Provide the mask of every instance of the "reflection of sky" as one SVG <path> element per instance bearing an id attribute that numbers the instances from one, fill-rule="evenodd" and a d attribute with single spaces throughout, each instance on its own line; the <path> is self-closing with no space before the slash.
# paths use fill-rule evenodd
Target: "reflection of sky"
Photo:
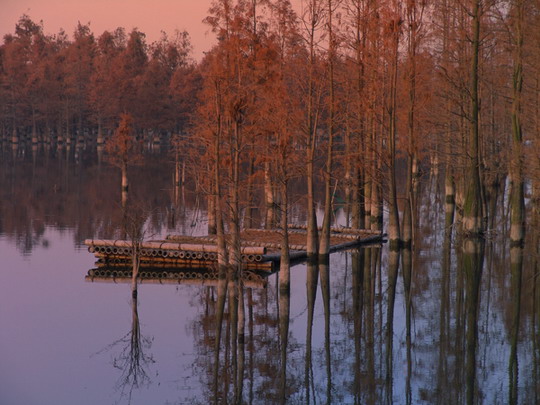
<path id="1" fill-rule="evenodd" d="M 112 359 L 120 348 L 96 354 L 129 331 L 131 326 L 130 290 L 128 284 L 88 283 L 84 281 L 85 272 L 93 266 L 94 258 L 85 249 L 74 249 L 73 231 L 60 231 L 47 227 L 44 236 L 50 243 L 48 248 L 36 247 L 30 256 L 23 257 L 12 242 L 0 237 L 3 264 L 0 273 L 0 352 L 2 363 L 0 369 L 0 402 L 11 405 L 112 404 L 119 398 L 114 388 L 120 372 L 112 367 Z M 182 399 L 200 398 L 203 391 L 200 365 L 195 365 L 198 357 L 192 323 L 199 321 L 203 308 L 198 304 L 201 290 L 198 286 L 183 286 L 148 284 L 139 288 L 139 314 L 142 335 L 153 338 L 153 344 L 146 352 L 157 361 L 147 369 L 152 382 L 149 388 L 137 390 L 134 396 L 133 404 L 154 404 L 177 403 Z M 421 391 L 433 393 L 437 385 L 439 315 L 440 257 L 429 257 L 430 282 L 426 291 L 416 290 L 413 303 L 413 361 L 412 394 L 414 403 L 420 402 Z M 354 364 L 353 326 L 341 312 L 350 310 L 352 304 L 350 258 L 345 252 L 332 255 L 330 266 L 331 294 L 331 334 L 334 398 L 353 403 L 351 392 Z M 495 309 L 493 296 L 488 309 L 488 296 L 483 292 L 479 314 L 478 382 L 486 404 L 506 398 L 508 355 L 507 337 L 500 311 Z M 306 265 L 298 265 L 291 269 L 291 314 L 288 368 L 297 383 L 302 381 L 307 316 L 306 303 Z M 394 319 L 394 397 L 398 403 L 405 393 L 406 361 L 405 330 L 405 309 L 402 272 L 398 277 Z M 319 281 L 313 331 L 313 369 L 318 401 L 324 402 L 326 382 L 324 343 L 324 312 Z M 529 343 L 523 343 L 520 350 L 520 371 L 530 373 L 530 357 L 527 353 Z M 377 376 L 384 375 L 384 341 L 375 348 Z M 386 291 L 386 253 L 383 257 L 383 292 Z M 271 276 L 269 289 L 276 287 L 276 277 Z M 271 312 L 276 310 L 276 303 L 271 300 L 269 307 Z M 380 306 L 376 303 L 375 318 L 379 317 Z M 383 321 L 386 315 L 386 304 L 382 303 Z"/>
<path id="2" fill-rule="evenodd" d="M 0 240 L 3 263 L 0 273 L 0 355 L 2 359 L 0 370 L 0 402 L 11 405 L 108 404 L 117 400 L 113 387 L 119 375 L 110 363 L 115 350 L 97 355 L 93 355 L 131 330 L 130 290 L 128 285 L 96 284 L 84 282 L 84 273 L 93 265 L 94 257 L 84 250 L 73 251 L 73 236 L 66 232 L 62 237 L 57 231 L 47 229 L 47 237 L 51 242 L 49 249 L 36 249 L 30 258 L 23 258 L 14 246 Z M 178 293 L 174 286 L 159 286 L 143 285 L 139 293 L 139 313 L 142 334 L 156 336 L 150 352 L 158 363 L 149 372 L 154 383 L 151 390 L 141 390 L 134 403 L 163 403 L 175 400 L 177 392 L 166 388 L 185 375 L 185 363 L 193 354 L 192 337 L 185 334 L 186 326 L 196 310 L 189 308 L 189 294 Z"/>

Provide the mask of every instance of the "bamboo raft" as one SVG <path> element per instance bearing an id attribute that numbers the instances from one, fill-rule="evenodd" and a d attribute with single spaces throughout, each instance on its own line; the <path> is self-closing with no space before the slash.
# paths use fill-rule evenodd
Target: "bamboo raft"
<path id="1" fill-rule="evenodd" d="M 168 235 L 165 240 L 143 241 L 139 247 L 140 268 L 159 268 L 165 271 L 184 268 L 191 269 L 206 269 L 215 270 L 217 262 L 217 237 L 213 235 L 195 237 L 180 235 Z M 257 272 L 271 273 L 275 271 L 276 265 L 281 259 L 281 246 L 282 235 L 280 230 L 245 229 L 241 234 L 241 251 L 243 268 Z M 123 269 L 131 267 L 133 252 L 133 242 L 125 240 L 115 240 L 89 239 L 83 243 L 88 246 L 88 250 L 97 257 L 96 267 L 101 268 L 112 268 Z M 330 239 L 330 252 L 354 248 L 364 244 L 379 243 L 383 241 L 384 235 L 374 231 L 349 228 L 332 228 Z M 305 227 L 290 225 L 289 230 L 289 248 L 291 261 L 299 261 L 307 258 L 306 235 Z"/>

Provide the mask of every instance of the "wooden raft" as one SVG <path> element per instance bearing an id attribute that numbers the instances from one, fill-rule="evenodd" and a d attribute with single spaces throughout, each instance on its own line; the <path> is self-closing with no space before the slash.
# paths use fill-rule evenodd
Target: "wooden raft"
<path id="1" fill-rule="evenodd" d="M 164 269 L 179 268 L 215 268 L 217 261 L 217 237 L 213 235 L 195 237 L 180 235 L 168 235 L 165 240 L 143 241 L 140 246 L 140 264 L 141 268 L 151 267 Z M 241 232 L 241 247 L 243 267 L 249 270 L 267 272 L 273 272 L 281 257 L 281 243 L 282 235 L 280 230 L 247 229 Z M 107 240 L 89 239 L 84 242 L 90 252 L 94 254 L 98 260 L 96 264 L 98 268 L 126 268 L 131 266 L 133 251 L 133 245 L 131 241 L 123 240 Z M 385 236 L 379 232 L 348 228 L 332 228 L 330 239 L 330 252 L 356 247 L 364 244 L 381 242 Z M 291 260 L 301 260 L 307 257 L 306 236 L 306 231 L 304 227 L 291 225 L 289 229 L 289 247 Z"/>

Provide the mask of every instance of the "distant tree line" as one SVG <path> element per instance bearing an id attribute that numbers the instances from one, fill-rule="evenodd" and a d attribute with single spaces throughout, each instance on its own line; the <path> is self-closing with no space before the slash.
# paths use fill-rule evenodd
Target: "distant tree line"
<path id="1" fill-rule="evenodd" d="M 197 85 L 195 67 L 190 58 L 191 46 L 188 34 L 184 32 L 176 32 L 171 38 L 163 32 L 161 39 L 151 44 L 146 43 L 145 34 L 135 29 L 128 33 L 122 28 L 95 36 L 88 25 L 78 24 L 70 40 L 64 30 L 55 35 L 45 35 L 42 23 L 36 23 L 24 14 L 15 26 L 15 33 L 6 35 L 0 49 L 0 71 L 1 83 L 0 106 L 3 136 L 13 141 L 33 138 L 33 142 L 62 142 L 77 141 L 79 137 L 94 141 L 117 127 L 120 114 L 125 113 L 136 117 L 136 125 L 139 131 L 171 132 L 181 130 L 185 125 Z"/>

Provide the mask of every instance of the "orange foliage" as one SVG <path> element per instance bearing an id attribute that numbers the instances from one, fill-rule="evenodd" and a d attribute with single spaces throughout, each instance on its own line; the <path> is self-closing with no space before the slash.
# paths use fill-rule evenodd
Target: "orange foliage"
<path id="1" fill-rule="evenodd" d="M 139 163 L 142 158 L 140 141 L 139 143 L 136 139 L 133 131 L 132 124 L 133 119 L 130 114 L 123 113 L 120 117 L 120 122 L 118 127 L 114 134 L 106 143 L 105 148 L 109 161 L 116 166 L 121 167 L 125 167 Z"/>

